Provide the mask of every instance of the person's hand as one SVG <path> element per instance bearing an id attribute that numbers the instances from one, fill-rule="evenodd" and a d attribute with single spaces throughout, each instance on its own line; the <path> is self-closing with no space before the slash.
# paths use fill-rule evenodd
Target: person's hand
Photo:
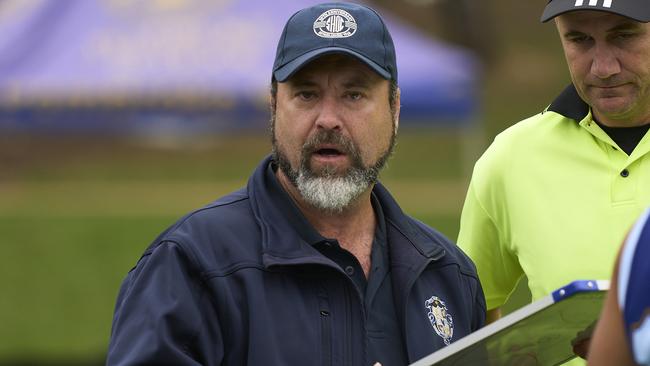
<path id="1" fill-rule="evenodd" d="M 586 360 L 589 349 L 591 338 L 586 338 L 575 342 L 572 342 L 572 349 L 574 353 L 575 354 L 581 358 Z"/>
<path id="2" fill-rule="evenodd" d="M 571 341 L 572 351 L 578 356 L 586 360 L 590 344 L 591 339 L 596 322 L 594 322 L 588 327 L 584 330 L 578 333 L 575 338 Z"/>

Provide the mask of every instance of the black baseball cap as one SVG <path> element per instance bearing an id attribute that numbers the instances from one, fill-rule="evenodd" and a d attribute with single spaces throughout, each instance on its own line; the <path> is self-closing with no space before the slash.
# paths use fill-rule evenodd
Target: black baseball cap
<path id="1" fill-rule="evenodd" d="M 580 10 L 591 10 L 608 12 L 616 14 L 641 22 L 650 22 L 650 2 L 647 0 L 550 0 L 547 5 L 541 18 L 541 22 L 545 22 L 557 16 L 571 11 Z"/>
<path id="2" fill-rule="evenodd" d="M 287 22 L 278 43 L 275 60 L 273 67 L 273 76 L 278 82 L 283 82 L 308 63 L 325 54 L 340 53 L 352 56 L 363 62 L 385 79 L 397 81 L 397 72 L 395 51 L 392 38 L 382 19 L 376 11 L 363 5 L 350 3 L 324 3 L 300 10 L 293 15 Z"/>

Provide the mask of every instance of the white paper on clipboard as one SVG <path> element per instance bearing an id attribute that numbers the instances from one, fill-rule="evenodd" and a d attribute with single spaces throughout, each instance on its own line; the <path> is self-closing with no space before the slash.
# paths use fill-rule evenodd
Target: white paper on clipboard
<path id="1" fill-rule="evenodd" d="M 417 361 L 410 366 L 489 365 L 557 365 L 574 358 L 571 342 L 581 333 L 593 326 L 599 317 L 605 295 L 609 287 L 609 280 L 579 280 L 571 283 L 555 291 L 550 295 L 531 303 L 436 352 Z"/>

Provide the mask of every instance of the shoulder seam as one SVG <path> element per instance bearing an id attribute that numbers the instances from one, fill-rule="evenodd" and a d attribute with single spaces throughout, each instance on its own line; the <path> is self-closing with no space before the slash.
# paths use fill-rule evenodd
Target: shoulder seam
<path id="1" fill-rule="evenodd" d="M 175 241 L 173 238 L 175 233 L 181 225 L 182 225 L 188 220 L 199 213 L 205 211 L 216 208 L 233 204 L 250 199 L 249 195 L 235 200 L 221 203 L 213 203 L 201 208 L 195 210 L 189 213 L 182 218 L 174 224 L 164 236 L 160 238 L 159 242 L 168 241 Z M 177 241 L 176 243 L 180 245 Z"/>

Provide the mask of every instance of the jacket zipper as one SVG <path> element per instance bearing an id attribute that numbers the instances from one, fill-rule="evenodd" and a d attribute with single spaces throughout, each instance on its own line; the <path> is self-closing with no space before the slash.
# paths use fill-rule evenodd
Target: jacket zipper
<path id="1" fill-rule="evenodd" d="M 360 352 L 358 348 L 353 346 L 354 339 L 352 338 L 355 336 L 353 323 L 355 322 L 355 317 L 353 313 L 355 309 L 354 303 L 355 297 L 359 305 L 358 309 L 361 314 L 361 325 L 360 334 L 356 334 L 362 338 L 361 347 L 361 356 L 362 362 L 366 362 L 367 356 L 366 331 L 366 316 L 364 302 L 356 286 L 349 277 L 345 274 L 344 284 L 347 307 L 346 311 L 347 323 L 346 331 L 348 340 L 345 344 L 346 365 L 355 366 L 354 359 L 354 352 Z"/>
<path id="2" fill-rule="evenodd" d="M 332 348 L 331 339 L 332 337 L 330 309 L 329 303 L 326 295 L 319 295 L 319 307 L 321 327 L 321 337 L 322 361 L 322 365 L 327 366 L 332 365 Z"/>

